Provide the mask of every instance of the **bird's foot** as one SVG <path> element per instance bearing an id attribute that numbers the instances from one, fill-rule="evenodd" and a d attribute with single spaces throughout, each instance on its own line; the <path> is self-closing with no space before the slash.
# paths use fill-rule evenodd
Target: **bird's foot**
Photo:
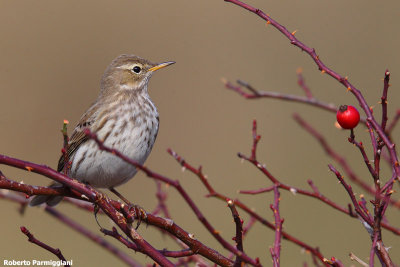
<path id="1" fill-rule="evenodd" d="M 121 206 L 121 211 L 129 224 L 132 224 L 134 221 L 136 217 L 137 219 L 137 224 L 135 228 L 136 231 L 139 227 L 142 221 L 146 221 L 147 219 L 147 212 L 141 207 L 140 206 L 129 203 L 129 205 L 127 202 L 127 207 L 128 205 L 127 211 L 124 207 L 124 205 Z"/>

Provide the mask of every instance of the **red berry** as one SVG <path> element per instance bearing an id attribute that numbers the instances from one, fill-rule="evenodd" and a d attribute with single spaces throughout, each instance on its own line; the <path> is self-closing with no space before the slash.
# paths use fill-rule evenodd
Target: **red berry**
<path id="1" fill-rule="evenodd" d="M 358 111 L 355 107 L 346 105 L 341 105 L 343 106 L 340 106 L 337 112 L 337 121 L 342 128 L 347 129 L 351 129 L 355 128 L 358 124 L 360 120 L 360 115 Z"/>

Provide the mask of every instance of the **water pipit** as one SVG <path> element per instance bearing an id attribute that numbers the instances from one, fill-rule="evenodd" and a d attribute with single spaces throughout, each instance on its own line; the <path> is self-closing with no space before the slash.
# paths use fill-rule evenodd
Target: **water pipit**
<path id="1" fill-rule="evenodd" d="M 66 152 L 70 163 L 65 162 L 65 156 L 61 156 L 58 165 L 58 171 L 62 172 L 68 167 L 67 174 L 71 177 L 98 188 L 108 188 L 122 199 L 127 202 L 114 188 L 130 180 L 136 174 L 137 169 L 114 155 L 105 151 L 101 151 L 96 143 L 85 134 L 84 129 L 87 128 L 94 133 L 103 141 L 105 146 L 116 149 L 133 160 L 143 164 L 151 151 L 158 133 L 159 123 L 159 115 L 155 106 L 148 95 L 148 84 L 150 78 L 155 71 L 175 63 L 171 61 L 159 64 L 155 64 L 134 55 L 121 55 L 112 61 L 105 71 L 101 81 L 101 90 L 96 100 L 83 115 L 71 135 Z M 35 196 L 30 203 L 31 207 L 45 202 L 49 205 L 54 206 L 62 200 L 62 196 Z"/>

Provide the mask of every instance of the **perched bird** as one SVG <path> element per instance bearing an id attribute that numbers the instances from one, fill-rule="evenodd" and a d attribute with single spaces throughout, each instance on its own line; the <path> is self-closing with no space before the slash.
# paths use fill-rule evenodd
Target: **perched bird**
<path id="1" fill-rule="evenodd" d="M 58 172 L 66 171 L 69 176 L 89 185 L 99 188 L 108 188 L 122 199 L 126 200 L 113 188 L 130 180 L 137 172 L 136 168 L 110 153 L 100 150 L 97 144 L 84 133 L 85 128 L 96 134 L 99 139 L 103 141 L 105 146 L 116 149 L 133 160 L 143 164 L 151 151 L 158 133 L 159 123 L 159 115 L 155 106 L 148 95 L 148 84 L 150 78 L 155 71 L 175 63 L 171 61 L 158 64 L 153 63 L 134 55 L 121 55 L 112 61 L 105 71 L 101 81 L 101 90 L 96 100 L 83 115 L 74 130 L 69 141 L 66 153 L 69 162 L 65 162 L 65 155 L 61 156 L 58 163 Z M 54 206 L 62 200 L 62 196 L 43 196 L 38 195 L 31 200 L 30 205 L 35 206 L 45 202 L 49 205 Z M 53 187 L 59 187 L 61 184 L 54 184 Z"/>

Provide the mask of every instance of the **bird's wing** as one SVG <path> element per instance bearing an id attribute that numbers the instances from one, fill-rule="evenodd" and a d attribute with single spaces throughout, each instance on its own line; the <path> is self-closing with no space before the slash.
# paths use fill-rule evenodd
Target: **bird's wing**
<path id="1" fill-rule="evenodd" d="M 66 157 L 62 155 L 59 160 L 57 170 L 59 172 L 63 171 L 65 164 L 65 159 L 67 158 L 69 162 L 75 153 L 81 145 L 85 143 L 89 138 L 84 132 L 84 128 L 89 128 L 93 124 L 97 109 L 94 103 L 86 112 L 81 118 L 79 122 L 75 128 L 70 138 L 68 143 L 68 147 Z"/>

